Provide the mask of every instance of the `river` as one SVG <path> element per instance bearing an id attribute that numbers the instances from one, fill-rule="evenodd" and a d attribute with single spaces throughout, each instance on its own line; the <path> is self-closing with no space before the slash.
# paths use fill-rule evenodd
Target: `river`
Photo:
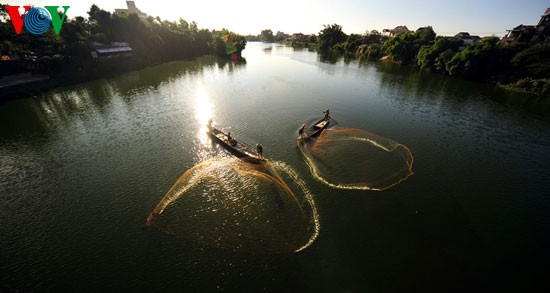
<path id="1" fill-rule="evenodd" d="M 34 97 L 0 103 L 0 291 L 144 291 L 157 290 L 184 291 L 353 291 L 360 292 L 509 290 L 531 292 L 547 287 L 550 236 L 550 101 L 538 97 L 508 92 L 490 85 L 460 80 L 397 65 L 340 60 L 326 64 L 316 53 L 273 44 L 249 43 L 243 54 L 247 63 L 235 64 L 206 57 L 193 61 L 172 62 L 118 76 L 55 89 Z M 243 142 L 263 144 L 265 157 L 284 163 L 297 172 L 310 190 L 318 216 L 320 232 L 311 245 L 298 253 L 260 254 L 217 248 L 157 229 L 141 229 L 148 215 L 182 173 L 212 156 L 204 151 L 204 138 L 199 130 L 208 118 Z M 295 138 L 300 124 L 318 119 L 327 107 L 340 126 L 363 129 L 406 145 L 414 155 L 413 176 L 389 190 L 376 191 L 334 189 L 315 179 L 297 148 Z"/>

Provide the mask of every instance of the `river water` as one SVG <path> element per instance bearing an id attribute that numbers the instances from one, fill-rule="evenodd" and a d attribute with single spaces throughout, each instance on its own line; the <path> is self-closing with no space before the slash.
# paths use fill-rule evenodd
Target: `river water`
<path id="1" fill-rule="evenodd" d="M 0 103 L 0 291 L 22 290 L 87 291 L 145 291 L 166 289 L 172 291 L 359 291 L 363 292 L 515 290 L 533 292 L 546 286 L 550 216 L 550 102 L 539 97 L 507 92 L 493 86 L 454 79 L 401 66 L 341 60 L 324 63 L 317 53 L 270 44 L 249 43 L 244 53 L 246 64 L 233 64 L 210 58 L 165 64 L 111 78 L 56 89 L 35 97 Z M 297 253 L 252 253 L 221 248 L 155 228 L 141 229 L 149 214 L 183 172 L 213 156 L 204 150 L 204 135 L 199 130 L 209 118 L 243 142 L 264 144 L 264 155 L 295 170 L 307 187 L 318 215 L 319 232 L 311 245 Z M 414 157 L 413 175 L 399 185 L 383 191 L 333 189 L 314 178 L 295 144 L 297 129 L 303 123 L 318 120 L 326 107 L 340 126 L 363 129 L 407 146 Z"/>

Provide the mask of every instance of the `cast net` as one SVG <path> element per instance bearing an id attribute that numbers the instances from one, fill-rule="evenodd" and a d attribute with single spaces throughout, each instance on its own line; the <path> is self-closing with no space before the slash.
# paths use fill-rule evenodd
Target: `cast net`
<path id="1" fill-rule="evenodd" d="M 332 187 L 346 189 L 383 190 L 393 187 L 412 175 L 413 157 L 409 149 L 405 146 L 387 138 L 382 137 L 361 129 L 335 127 L 324 130 L 318 138 L 306 140 L 297 139 L 298 146 L 315 178 Z"/>
<path id="2" fill-rule="evenodd" d="M 219 158 L 203 162 L 188 170 L 181 176 L 149 215 L 146 226 L 154 226 L 166 232 L 181 236 L 201 244 L 234 250 L 255 253 L 280 253 L 300 251 L 310 245 L 316 238 L 319 232 L 318 217 L 312 195 L 302 180 L 293 169 L 281 162 L 268 162 L 255 164 L 234 158 Z"/>

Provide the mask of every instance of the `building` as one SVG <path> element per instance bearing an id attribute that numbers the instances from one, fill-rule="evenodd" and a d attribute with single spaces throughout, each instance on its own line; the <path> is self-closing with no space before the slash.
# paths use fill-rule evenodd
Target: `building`
<path id="1" fill-rule="evenodd" d="M 411 31 L 405 26 L 398 26 L 393 29 L 389 30 L 385 29 L 384 32 L 389 32 L 389 36 L 391 37 L 399 35 Z"/>
<path id="2" fill-rule="evenodd" d="M 467 32 L 459 32 L 459 33 L 454 36 L 454 37 L 462 40 L 464 45 L 464 46 L 468 46 L 474 43 L 476 43 L 480 41 L 482 39 L 478 36 L 476 35 L 471 35 Z"/>
<path id="3" fill-rule="evenodd" d="M 96 42 L 92 42 L 91 47 L 90 53 L 93 59 L 105 59 L 120 58 L 131 57 L 133 54 L 133 49 L 129 45 L 129 43 L 125 42 L 112 42 L 111 45 L 107 45 L 100 43 Z"/>
<path id="4" fill-rule="evenodd" d="M 522 24 L 510 30 L 507 30 L 508 32 L 506 36 L 502 39 L 509 43 L 514 42 L 530 42 L 535 35 L 536 30 L 535 26 L 531 25 L 524 25 Z"/>
<path id="5" fill-rule="evenodd" d="M 535 41 L 547 44 L 550 44 L 550 8 L 546 10 L 545 15 L 542 15 L 540 20 L 536 27 L 536 30 L 534 40 Z"/>
<path id="6" fill-rule="evenodd" d="M 501 43 L 506 44 L 517 42 L 529 42 L 546 43 L 546 44 L 550 43 L 550 8 L 548 8 L 541 17 L 537 25 L 524 25 L 522 24 L 508 31 L 507 35 L 501 40 Z"/>
<path id="7" fill-rule="evenodd" d="M 143 17 L 147 17 L 147 14 L 144 13 L 139 10 L 136 6 L 135 1 L 126 1 L 127 7 L 127 9 L 115 9 L 115 13 L 116 13 L 137 14 L 138 16 Z"/>

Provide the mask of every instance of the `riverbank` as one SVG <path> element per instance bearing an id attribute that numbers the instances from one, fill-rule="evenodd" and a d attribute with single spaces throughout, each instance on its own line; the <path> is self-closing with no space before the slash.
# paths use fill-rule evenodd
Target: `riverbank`
<path id="1" fill-rule="evenodd" d="M 493 85 L 511 92 L 517 92 L 519 93 L 536 95 L 542 97 L 550 97 L 550 79 L 546 78 L 539 79 L 535 79 L 528 77 L 527 78 L 515 79 L 511 76 L 501 77 L 500 78 L 474 79 L 462 78 L 458 77 L 458 79 L 463 79 Z M 373 60 L 367 58 L 362 62 L 375 62 L 390 63 L 402 66 L 411 66 L 417 68 L 419 67 L 392 60 L 391 56 L 387 55 Z M 511 80 L 518 80 L 513 82 L 509 82 Z"/>
<path id="2" fill-rule="evenodd" d="M 246 60 L 239 55 L 238 59 L 236 62 L 227 58 L 209 54 L 188 59 L 172 60 L 161 62 L 140 62 L 135 59 L 117 60 L 106 60 L 98 62 L 90 63 L 84 66 L 74 67 L 69 67 L 62 71 L 54 73 L 50 76 L 41 74 L 35 74 L 27 73 L 18 75 L 16 79 L 6 83 L 7 86 L 2 87 L 0 82 L 0 102 L 31 97 L 59 87 L 69 86 L 104 78 L 111 78 L 135 71 L 168 63 L 181 61 L 213 64 L 217 64 L 222 67 L 229 63 L 242 64 L 246 64 Z"/>
<path id="3" fill-rule="evenodd" d="M 409 31 L 391 36 L 385 36 L 375 31 L 362 35 L 352 34 L 348 35 L 343 32 L 340 25 L 334 24 L 324 26 L 314 42 L 314 46 L 323 61 L 333 62 L 341 56 L 345 58 L 365 58 L 369 60 L 376 60 L 382 58 L 399 64 L 416 66 L 421 70 L 438 73 L 452 77 L 494 84 L 509 89 L 520 89 L 529 93 L 541 96 L 550 96 L 550 85 L 548 81 L 550 77 L 550 44 L 543 39 L 537 39 L 530 42 L 504 42 L 499 37 L 491 36 L 468 42 L 459 34 L 453 37 L 449 36 L 437 36 L 431 26 L 421 27 L 414 31 Z"/>
<path id="4" fill-rule="evenodd" d="M 31 96 L 52 88 L 105 77 L 111 77 L 121 73 L 176 60 L 192 60 L 200 56 L 213 55 L 238 60 L 246 45 L 245 38 L 226 29 L 216 30 L 200 29 L 195 21 L 190 23 L 180 18 L 177 22 L 163 21 L 158 17 L 141 17 L 133 13 L 129 14 L 106 11 L 93 4 L 88 12 L 88 18 L 80 16 L 66 20 L 63 25 L 63 32 L 57 34 L 50 30 L 38 37 L 27 30 L 15 33 L 10 23 L 0 21 L 0 33 L 3 37 L 0 47 L 0 78 L 7 77 L 2 83 L 0 94 L 1 100 Z M 1 4 L 0 17 L 7 18 L 8 14 Z M 30 76 L 22 77 L 17 74 L 30 72 Z M 48 81 L 41 75 L 49 75 Z"/>
<path id="5" fill-rule="evenodd" d="M 550 97 L 550 79 L 541 79 L 523 78 L 514 83 L 504 84 L 499 84 L 497 85 L 508 90 L 513 91 L 524 93 L 534 94 L 546 97 Z"/>
<path id="6" fill-rule="evenodd" d="M 160 63 L 151 63 L 139 62 L 133 58 L 127 59 L 92 62 L 78 66 L 68 66 L 61 70 L 50 75 L 36 74 L 30 72 L 13 78 L 16 78 L 10 82 L 7 81 L 5 86 L 0 86 L 0 101 L 30 97 L 58 87 L 71 85 L 96 79 L 113 77 L 127 72 L 144 68 L 148 66 L 153 66 Z"/>

